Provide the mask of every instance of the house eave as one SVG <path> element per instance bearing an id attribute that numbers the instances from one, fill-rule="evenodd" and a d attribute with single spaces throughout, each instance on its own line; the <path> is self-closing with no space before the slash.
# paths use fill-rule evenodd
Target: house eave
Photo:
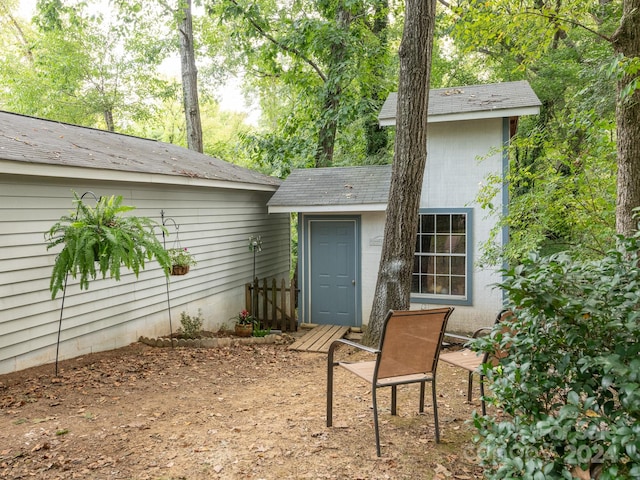
<path id="1" fill-rule="evenodd" d="M 438 123 L 460 121 L 474 120 L 494 118 L 507 118 L 538 114 L 540 110 L 539 106 L 530 106 L 508 109 L 503 109 L 487 110 L 472 112 L 454 113 L 439 115 L 429 115 L 427 119 L 427 123 Z M 394 115 L 393 117 L 379 117 L 379 125 L 383 127 L 396 125 L 396 119 Z"/>
<path id="2" fill-rule="evenodd" d="M 315 205 L 311 206 L 307 205 L 296 205 L 268 206 L 268 213 L 324 213 L 328 214 L 337 213 L 373 212 L 376 211 L 386 211 L 387 205 L 386 203 L 382 204 L 369 204 L 347 205 Z"/>
<path id="3" fill-rule="evenodd" d="M 54 178 L 92 180 L 135 183 L 144 183 L 160 185 L 190 186 L 231 189 L 273 192 L 277 190 L 278 185 L 273 185 L 210 179 L 197 177 L 125 171 L 95 168 L 87 168 L 65 165 L 56 165 L 37 163 L 29 163 L 0 159 L 0 174 L 21 175 Z"/>

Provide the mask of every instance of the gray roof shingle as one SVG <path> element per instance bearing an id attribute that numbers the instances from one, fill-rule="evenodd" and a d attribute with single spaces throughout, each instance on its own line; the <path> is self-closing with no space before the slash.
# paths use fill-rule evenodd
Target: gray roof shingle
<path id="1" fill-rule="evenodd" d="M 466 113 L 486 111 L 495 111 L 526 107 L 538 107 L 542 104 L 526 80 L 511 82 L 433 89 L 429 93 L 429 104 L 428 115 L 432 117 L 457 113 Z M 378 116 L 379 120 L 394 119 L 396 115 L 397 93 L 392 91 L 387 98 Z"/>
<path id="2" fill-rule="evenodd" d="M 311 206 L 342 206 L 372 204 L 387 204 L 391 175 L 391 165 L 369 166 L 296 169 L 295 168 L 268 202 L 268 207 Z"/>
<path id="3" fill-rule="evenodd" d="M 36 164 L 63 165 L 96 169 L 187 177 L 275 187 L 281 183 L 280 179 L 268 176 L 182 147 L 153 140 L 73 125 L 6 112 L 0 110 L 0 159 Z"/>

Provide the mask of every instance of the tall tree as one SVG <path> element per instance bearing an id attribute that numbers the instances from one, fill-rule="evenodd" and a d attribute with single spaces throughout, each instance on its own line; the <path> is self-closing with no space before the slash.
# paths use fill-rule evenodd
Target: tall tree
<path id="1" fill-rule="evenodd" d="M 95 5 L 54 0 L 39 0 L 32 24 L 23 26 L 17 21 L 10 22 L 10 30 L 14 32 L 12 41 L 6 43 L 0 56 L 0 78 L 4 87 L 0 92 L 0 101 L 4 108 L 21 113 L 111 130 L 122 129 L 124 125 L 147 115 L 150 109 L 149 98 L 161 95 L 165 84 L 157 79 L 156 70 L 164 56 L 164 45 L 157 34 L 154 24 L 139 15 L 131 15 L 125 19 L 95 11 Z M 0 10 L 0 16 L 7 15 Z"/>
<path id="2" fill-rule="evenodd" d="M 452 8 L 455 18 L 453 37 L 468 54 L 482 57 L 499 78 L 528 78 L 543 101 L 542 113 L 534 122 L 526 121 L 532 140 L 514 156 L 519 172 L 511 172 L 512 207 L 521 204 L 521 209 L 510 208 L 510 220 L 513 246 L 519 243 L 522 254 L 545 243 L 558 249 L 581 243 L 584 252 L 598 254 L 611 247 L 615 232 L 627 235 L 637 228 L 632 209 L 640 204 L 640 146 L 638 142 L 638 42 L 638 2 L 623 0 L 592 2 L 569 0 L 555 2 L 532 0 L 496 0 L 491 2 L 463 2 Z M 605 74 L 612 71 L 618 75 L 617 96 L 614 78 Z M 618 175 L 612 187 L 610 180 Z M 615 188 L 613 203 L 610 193 Z"/>
<path id="3" fill-rule="evenodd" d="M 640 58 L 640 0 L 623 0 L 623 12 L 619 27 L 612 37 L 614 49 L 630 66 L 620 77 L 618 84 L 618 97 L 616 107 L 617 137 L 617 164 L 618 168 L 616 218 L 616 229 L 619 234 L 629 235 L 638 229 L 638 223 L 633 214 L 633 210 L 640 206 L 640 98 L 638 70 Z"/>
<path id="4" fill-rule="evenodd" d="M 383 0 L 375 7 L 365 1 L 326 0 L 298 0 L 284 4 L 271 0 L 248 1 L 244 0 L 226 0 L 209 4 L 209 18 L 222 20 L 216 27 L 209 28 L 216 33 L 209 37 L 209 44 L 218 46 L 217 52 L 222 53 L 227 67 L 234 65 L 244 72 L 247 85 L 259 92 L 263 111 L 269 110 L 269 120 L 277 120 L 263 134 L 251 137 L 251 147 L 260 149 L 253 153 L 276 166 L 294 162 L 299 166 L 326 166 L 334 164 L 336 155 L 353 156 L 355 149 L 361 147 L 362 156 L 366 155 L 364 137 L 370 130 L 364 128 L 365 121 L 375 118 L 392 82 L 390 54 L 385 39 L 387 23 L 374 20 L 390 15 Z M 277 110 L 272 109 L 274 99 L 278 102 Z M 359 141 L 352 142 L 356 129 Z"/>
<path id="5" fill-rule="evenodd" d="M 411 278 L 422 184 L 427 158 L 427 127 L 428 99 L 436 8 L 436 0 L 406 0 L 405 21 L 402 40 L 399 51 L 400 64 L 396 122 L 396 135 L 392 175 L 387 209 L 382 252 L 372 311 L 363 342 L 373 346 L 379 342 L 385 315 L 389 309 L 409 309 Z"/>
<path id="6" fill-rule="evenodd" d="M 181 68 L 183 91 L 183 99 L 186 122 L 188 148 L 203 153 L 203 139 L 197 83 L 197 71 L 195 59 L 195 55 L 192 14 L 192 4 L 191 0 L 180 0 L 180 5 L 179 9 L 182 17 L 178 27 L 181 63 Z"/>

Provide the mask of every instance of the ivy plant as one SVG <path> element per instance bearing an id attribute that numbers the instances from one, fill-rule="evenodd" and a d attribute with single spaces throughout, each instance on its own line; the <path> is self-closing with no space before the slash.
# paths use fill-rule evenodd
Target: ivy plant
<path id="1" fill-rule="evenodd" d="M 136 207 L 122 205 L 123 196 L 100 197 L 95 206 L 89 205 L 74 192 L 75 211 L 60 218 L 45 235 L 48 250 L 62 244 L 62 251 L 56 256 L 50 282 L 50 289 L 53 299 L 64 287 L 67 276 L 71 275 L 74 279 L 80 276 L 80 289 L 88 289 L 90 279 L 95 279 L 98 273 L 119 280 L 122 266 L 132 270 L 137 278 L 140 270 L 144 268 L 146 260 L 156 259 L 168 276 L 171 260 L 154 232 L 154 227 L 163 228 L 150 218 L 125 215 Z"/>
<path id="2" fill-rule="evenodd" d="M 491 392 L 487 400 L 495 405 L 494 414 L 483 417 L 474 415 L 480 457 L 488 479 L 522 478 L 547 479 L 595 478 L 604 480 L 640 478 L 640 233 L 631 238 L 620 239 L 616 248 L 598 261 L 577 260 L 573 254 L 561 253 L 546 257 L 532 255 L 523 264 L 505 271 L 502 286 L 508 297 L 508 306 L 516 314 L 511 324 L 496 326 L 491 334 L 474 342 L 474 347 L 483 351 L 509 351 L 497 366 L 484 365 Z"/>

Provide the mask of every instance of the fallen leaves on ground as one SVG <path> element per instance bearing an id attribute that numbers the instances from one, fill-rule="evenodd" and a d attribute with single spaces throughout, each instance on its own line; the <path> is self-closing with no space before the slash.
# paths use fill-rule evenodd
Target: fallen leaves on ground
<path id="1" fill-rule="evenodd" d="M 0 442 L 0 477 L 8 479 L 169 479 L 173 480 L 224 479 L 453 479 L 464 480 L 481 478 L 481 471 L 475 464 L 471 427 L 466 421 L 477 406 L 465 404 L 466 374 L 444 364 L 438 374 L 439 407 L 442 443 L 435 445 L 431 404 L 424 415 L 417 415 L 418 386 L 398 388 L 398 416 L 390 417 L 388 392 L 380 392 L 382 458 L 376 458 L 369 387 L 340 369 L 335 376 L 334 427 L 325 427 L 326 383 L 326 355 L 291 351 L 284 345 L 251 345 L 217 349 L 155 348 L 136 343 L 128 347 L 60 362 L 58 377 L 54 377 L 54 366 L 48 365 L 0 376 L 0 413 L 3 427 Z"/>

